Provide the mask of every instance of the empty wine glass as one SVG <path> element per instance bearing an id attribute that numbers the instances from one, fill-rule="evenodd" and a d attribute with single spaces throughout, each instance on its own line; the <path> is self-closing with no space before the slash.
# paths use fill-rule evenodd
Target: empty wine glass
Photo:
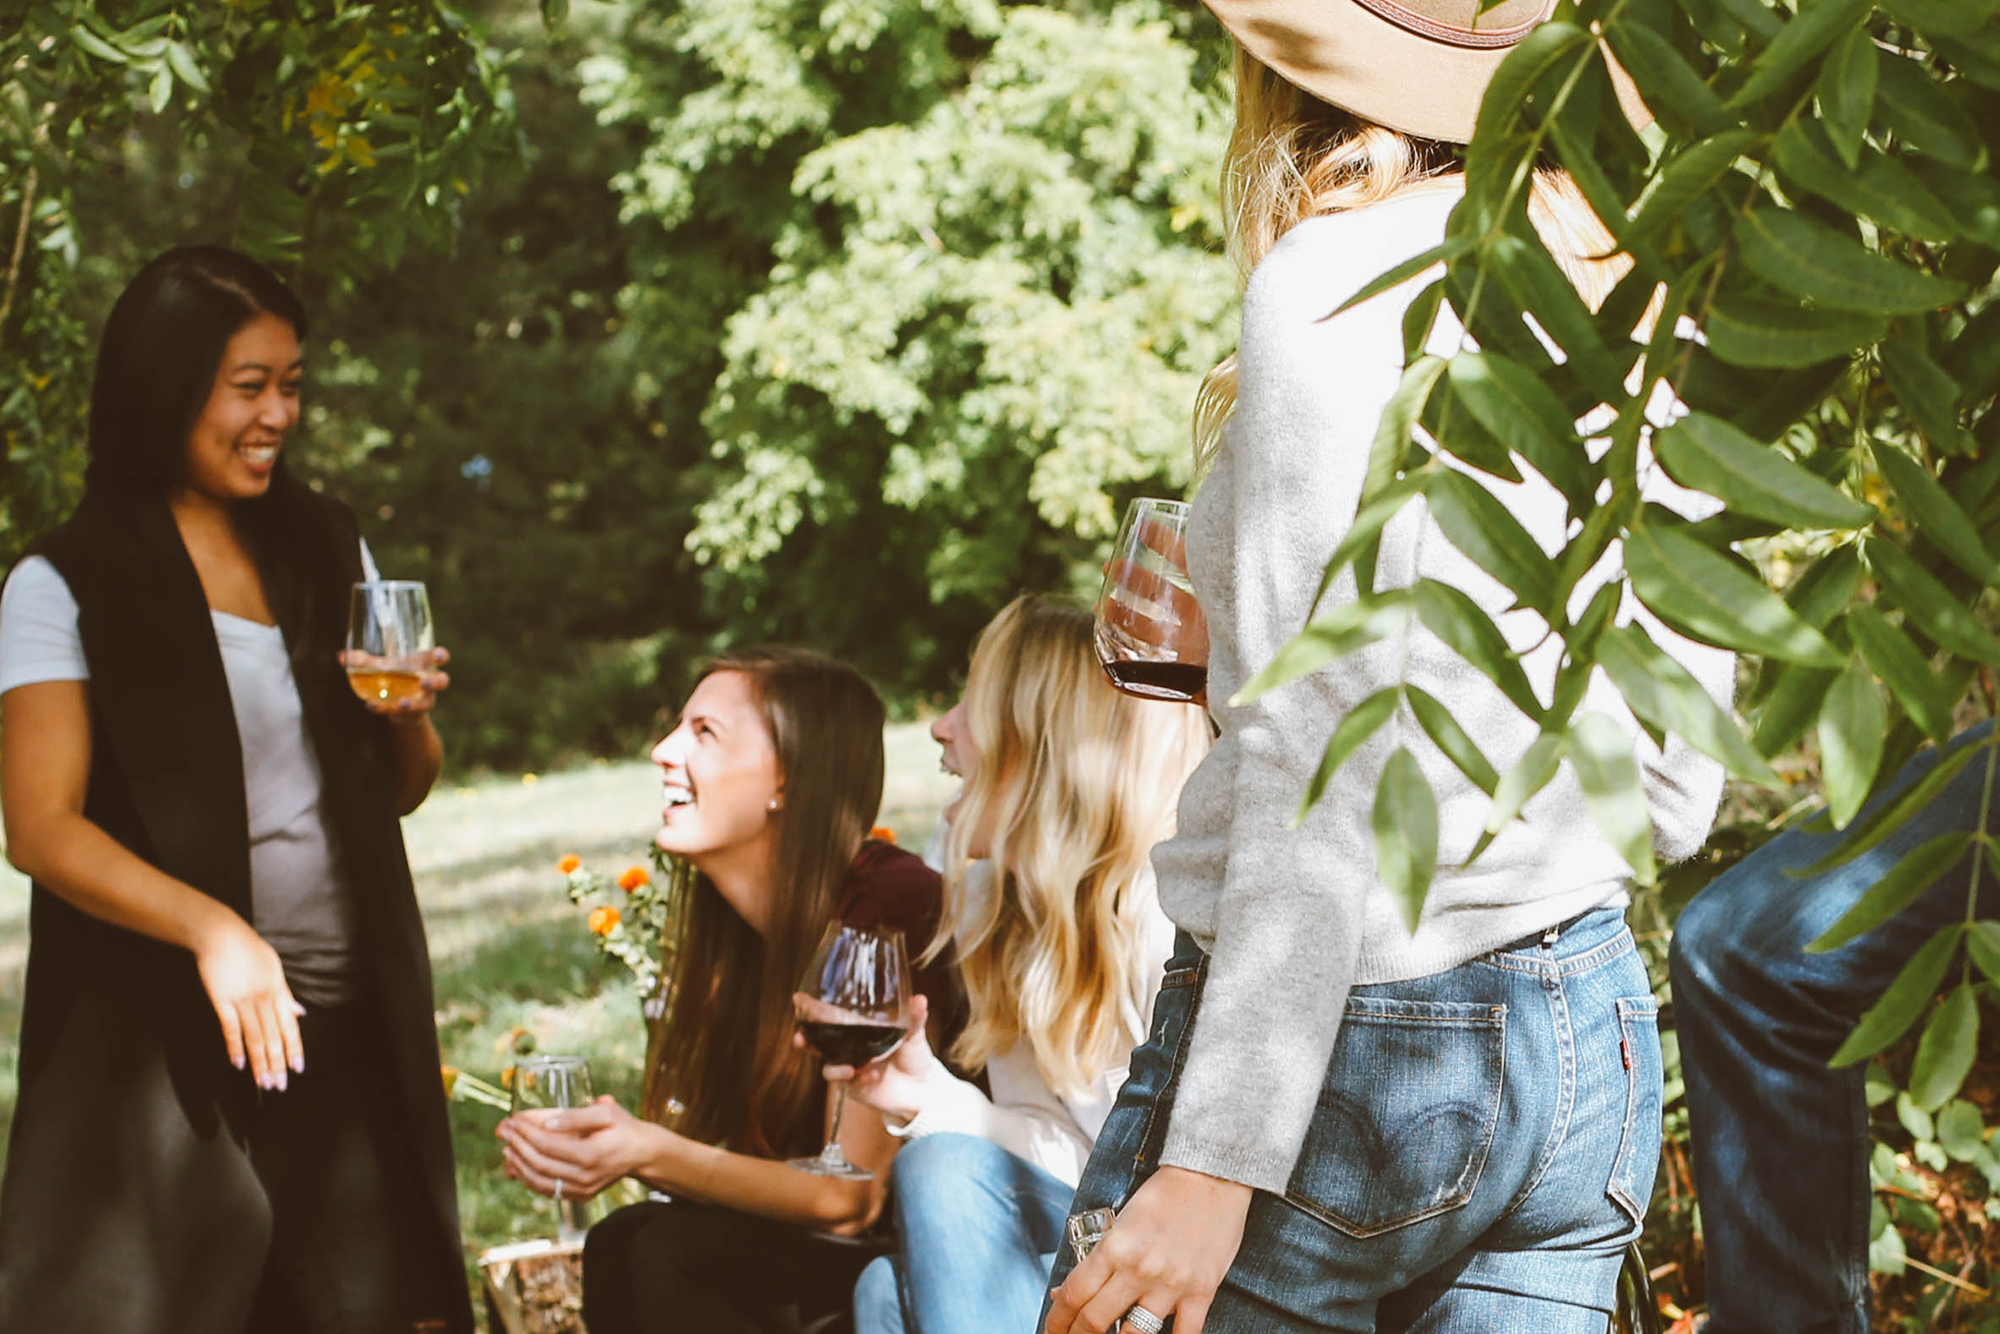
<path id="1" fill-rule="evenodd" d="M 593 1096 L 587 1059 L 573 1055 L 541 1055 L 524 1057 L 515 1064 L 511 1094 L 513 1113 L 534 1110 L 566 1110 L 590 1105 Z M 558 1177 L 555 1196 L 558 1218 L 558 1241 L 567 1244 L 581 1241 L 591 1222 L 590 1201 L 564 1198 L 562 1180 Z"/>
<path id="2" fill-rule="evenodd" d="M 375 580 L 353 584 L 345 659 L 350 686 L 364 701 L 390 703 L 421 698 L 424 690 L 422 676 L 430 667 L 434 639 L 433 624 L 425 586 L 419 581 Z"/>
<path id="3" fill-rule="evenodd" d="M 909 1019 L 909 963 L 900 932 L 862 928 L 837 923 L 829 927 L 808 965 L 797 991 L 798 1024 L 802 1035 L 827 1063 L 858 1068 L 893 1051 L 906 1035 Z M 873 1174 L 849 1162 L 837 1141 L 848 1083 L 836 1082 L 834 1112 L 825 1147 L 818 1156 L 790 1160 L 790 1165 L 815 1174 L 865 1180 Z"/>
<path id="4" fill-rule="evenodd" d="M 1095 611 L 1095 641 L 1098 658 L 1113 686 L 1136 697 L 1202 704 L 1206 701 L 1208 639 L 1205 620 L 1186 571 L 1185 536 L 1189 505 L 1180 501 L 1144 498 L 1131 501 L 1114 546 Z"/>

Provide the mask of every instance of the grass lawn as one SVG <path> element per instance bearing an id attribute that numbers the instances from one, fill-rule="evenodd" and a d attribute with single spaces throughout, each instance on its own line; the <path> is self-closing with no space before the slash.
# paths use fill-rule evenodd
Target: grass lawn
<path id="1" fill-rule="evenodd" d="M 637 997 L 622 967 L 600 957 L 554 866 L 563 853 L 574 853 L 610 875 L 642 861 L 660 809 L 657 772 L 648 762 L 602 763 L 569 772 L 440 788 L 404 826 L 428 931 L 436 981 L 438 1031 L 445 1061 L 495 1082 L 525 1034 L 541 1052 L 575 1052 L 589 1057 L 597 1089 L 631 1103 L 638 1091 L 644 1035 Z M 453 1103 L 452 1110 L 462 1217 L 468 1257 L 500 1241 L 553 1234 L 553 1207 L 503 1177 L 492 1129 L 500 1113 L 474 1103 Z M 922 845 L 955 781 L 941 773 L 925 724 L 896 724 L 887 731 L 888 774 L 881 821 L 913 848 Z M 12 869 L 0 864 L 0 1146 L 11 1120 L 15 1097 L 21 993 L 27 945 L 28 886 Z"/>

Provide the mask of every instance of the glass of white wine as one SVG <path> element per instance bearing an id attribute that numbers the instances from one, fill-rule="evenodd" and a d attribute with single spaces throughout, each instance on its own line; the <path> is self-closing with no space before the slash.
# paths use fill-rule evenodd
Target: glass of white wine
<path id="1" fill-rule="evenodd" d="M 430 669 L 435 636 L 425 584 L 417 581 L 375 580 L 353 584 L 345 659 L 350 686 L 364 702 L 391 704 L 422 698 L 423 673 Z"/>
<path id="2" fill-rule="evenodd" d="M 534 1110 L 566 1110 L 590 1105 L 593 1096 L 587 1059 L 574 1055 L 539 1055 L 522 1058 L 515 1065 L 511 1089 L 512 1113 Z M 558 1241 L 564 1244 L 581 1242 L 591 1222 L 591 1201 L 564 1197 L 559 1180 L 555 1198 L 558 1217 Z"/>

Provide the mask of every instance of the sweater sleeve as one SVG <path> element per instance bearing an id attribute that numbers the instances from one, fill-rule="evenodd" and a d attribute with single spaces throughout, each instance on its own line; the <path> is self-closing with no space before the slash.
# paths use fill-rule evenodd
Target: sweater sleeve
<path id="1" fill-rule="evenodd" d="M 1376 861 L 1370 819 L 1376 783 L 1399 734 L 1391 721 L 1353 754 L 1299 827 L 1293 825 L 1304 784 L 1338 718 L 1402 676 L 1404 639 L 1398 633 L 1341 659 L 1338 671 L 1326 671 L 1221 714 L 1223 735 L 1182 801 L 1212 802 L 1227 808 L 1226 867 L 1214 905 L 1209 969 L 1171 1119 L 1163 1162 L 1282 1192 L 1304 1139 L 1357 967 Z M 1191 573 L 1210 620 L 1212 697 L 1220 704 L 1306 624 L 1323 562 L 1353 522 L 1376 424 L 1401 375 L 1400 320 L 1417 283 L 1328 318 L 1330 309 L 1411 250 L 1406 207 L 1387 207 L 1304 222 L 1259 265 L 1245 294 L 1237 403 L 1207 488 L 1220 482 L 1219 540 L 1190 544 Z M 1409 529 L 1399 516 L 1400 542 L 1384 540 L 1378 587 L 1410 582 Z M 1350 571 L 1329 591 L 1328 607 L 1358 596 Z"/>

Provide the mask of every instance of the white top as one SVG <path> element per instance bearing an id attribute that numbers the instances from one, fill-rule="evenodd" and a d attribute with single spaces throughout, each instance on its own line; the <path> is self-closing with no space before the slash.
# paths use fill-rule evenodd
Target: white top
<path id="1" fill-rule="evenodd" d="M 964 1133 L 989 1140 L 1074 1188 L 1127 1075 L 1130 1047 L 1146 1034 L 1174 937 L 1173 925 L 1150 905 L 1135 967 L 1143 985 L 1142 1006 L 1127 1005 L 1122 1020 L 1135 1040 L 1114 1065 L 1104 1071 L 1081 1098 L 1067 1098 L 1056 1094 L 1042 1078 L 1029 1045 L 1024 1040 L 989 1059 L 985 1069 L 991 1097 L 936 1062 L 928 1076 L 921 1113 L 901 1126 L 890 1125 L 890 1134 L 913 1139 L 940 1132 Z"/>
<path id="2" fill-rule="evenodd" d="M 1175 837 L 1153 850 L 1162 908 L 1212 953 L 1162 1161 L 1274 1191 L 1284 1190 L 1312 1115 L 1351 987 L 1433 975 L 1599 906 L 1624 904 L 1628 868 L 1598 831 L 1569 762 L 1473 865 L 1464 865 L 1491 805 L 1407 716 L 1394 718 L 1350 757 L 1303 824 L 1292 820 L 1336 723 L 1374 692 L 1407 679 L 1439 699 L 1503 774 L 1519 760 L 1538 728 L 1420 622 L 1239 709 L 1225 703 L 1306 624 L 1324 563 L 1353 523 L 1376 425 L 1403 372 L 1401 318 L 1432 271 L 1333 318 L 1328 314 L 1375 276 L 1441 242 L 1458 190 L 1439 189 L 1301 223 L 1284 236 L 1253 274 L 1244 297 L 1237 401 L 1214 465 L 1193 503 L 1186 550 L 1210 634 L 1209 689 L 1222 735 L 1183 788 Z M 1417 499 L 1382 531 L 1376 586 L 1405 587 L 1426 576 L 1463 590 L 1494 618 L 1542 699 L 1548 699 L 1563 649 L 1534 611 L 1509 611 L 1514 596 L 1450 544 Z M 1412 751 L 1439 802 L 1439 866 L 1414 937 L 1390 893 L 1376 881 L 1371 816 L 1379 774 L 1397 745 Z M 1600 672 L 1578 710 L 1606 713 L 1635 739 L 1659 851 L 1670 860 L 1691 854 L 1706 836 L 1722 790 L 1721 768 L 1676 739 L 1653 748 Z M 1476 474 L 1548 552 L 1566 539 L 1563 498 L 1525 465 L 1520 485 Z M 1732 691 L 1733 655 L 1685 641 L 1628 604 L 1654 637 L 1726 705 Z M 1616 547 L 1576 590 L 1571 611 L 1580 611 L 1621 559 Z M 1429 350 L 1450 356 L 1464 336 L 1448 309 L 1437 320 Z M 1326 609 L 1358 597 L 1351 568 L 1330 589 Z M 1674 489 L 1654 472 L 1646 494 L 1673 503 Z"/>
<path id="3" fill-rule="evenodd" d="M 211 619 L 228 683 L 242 750 L 249 825 L 253 925 L 281 956 L 293 991 L 304 1004 L 329 1005 L 348 999 L 354 932 L 353 909 L 320 807 L 322 782 L 281 630 L 226 613 L 211 610 Z M 65 581 L 45 557 L 29 557 L 19 563 L 0 592 L 0 694 L 21 685 L 60 680 L 89 681 L 75 601 Z"/>

